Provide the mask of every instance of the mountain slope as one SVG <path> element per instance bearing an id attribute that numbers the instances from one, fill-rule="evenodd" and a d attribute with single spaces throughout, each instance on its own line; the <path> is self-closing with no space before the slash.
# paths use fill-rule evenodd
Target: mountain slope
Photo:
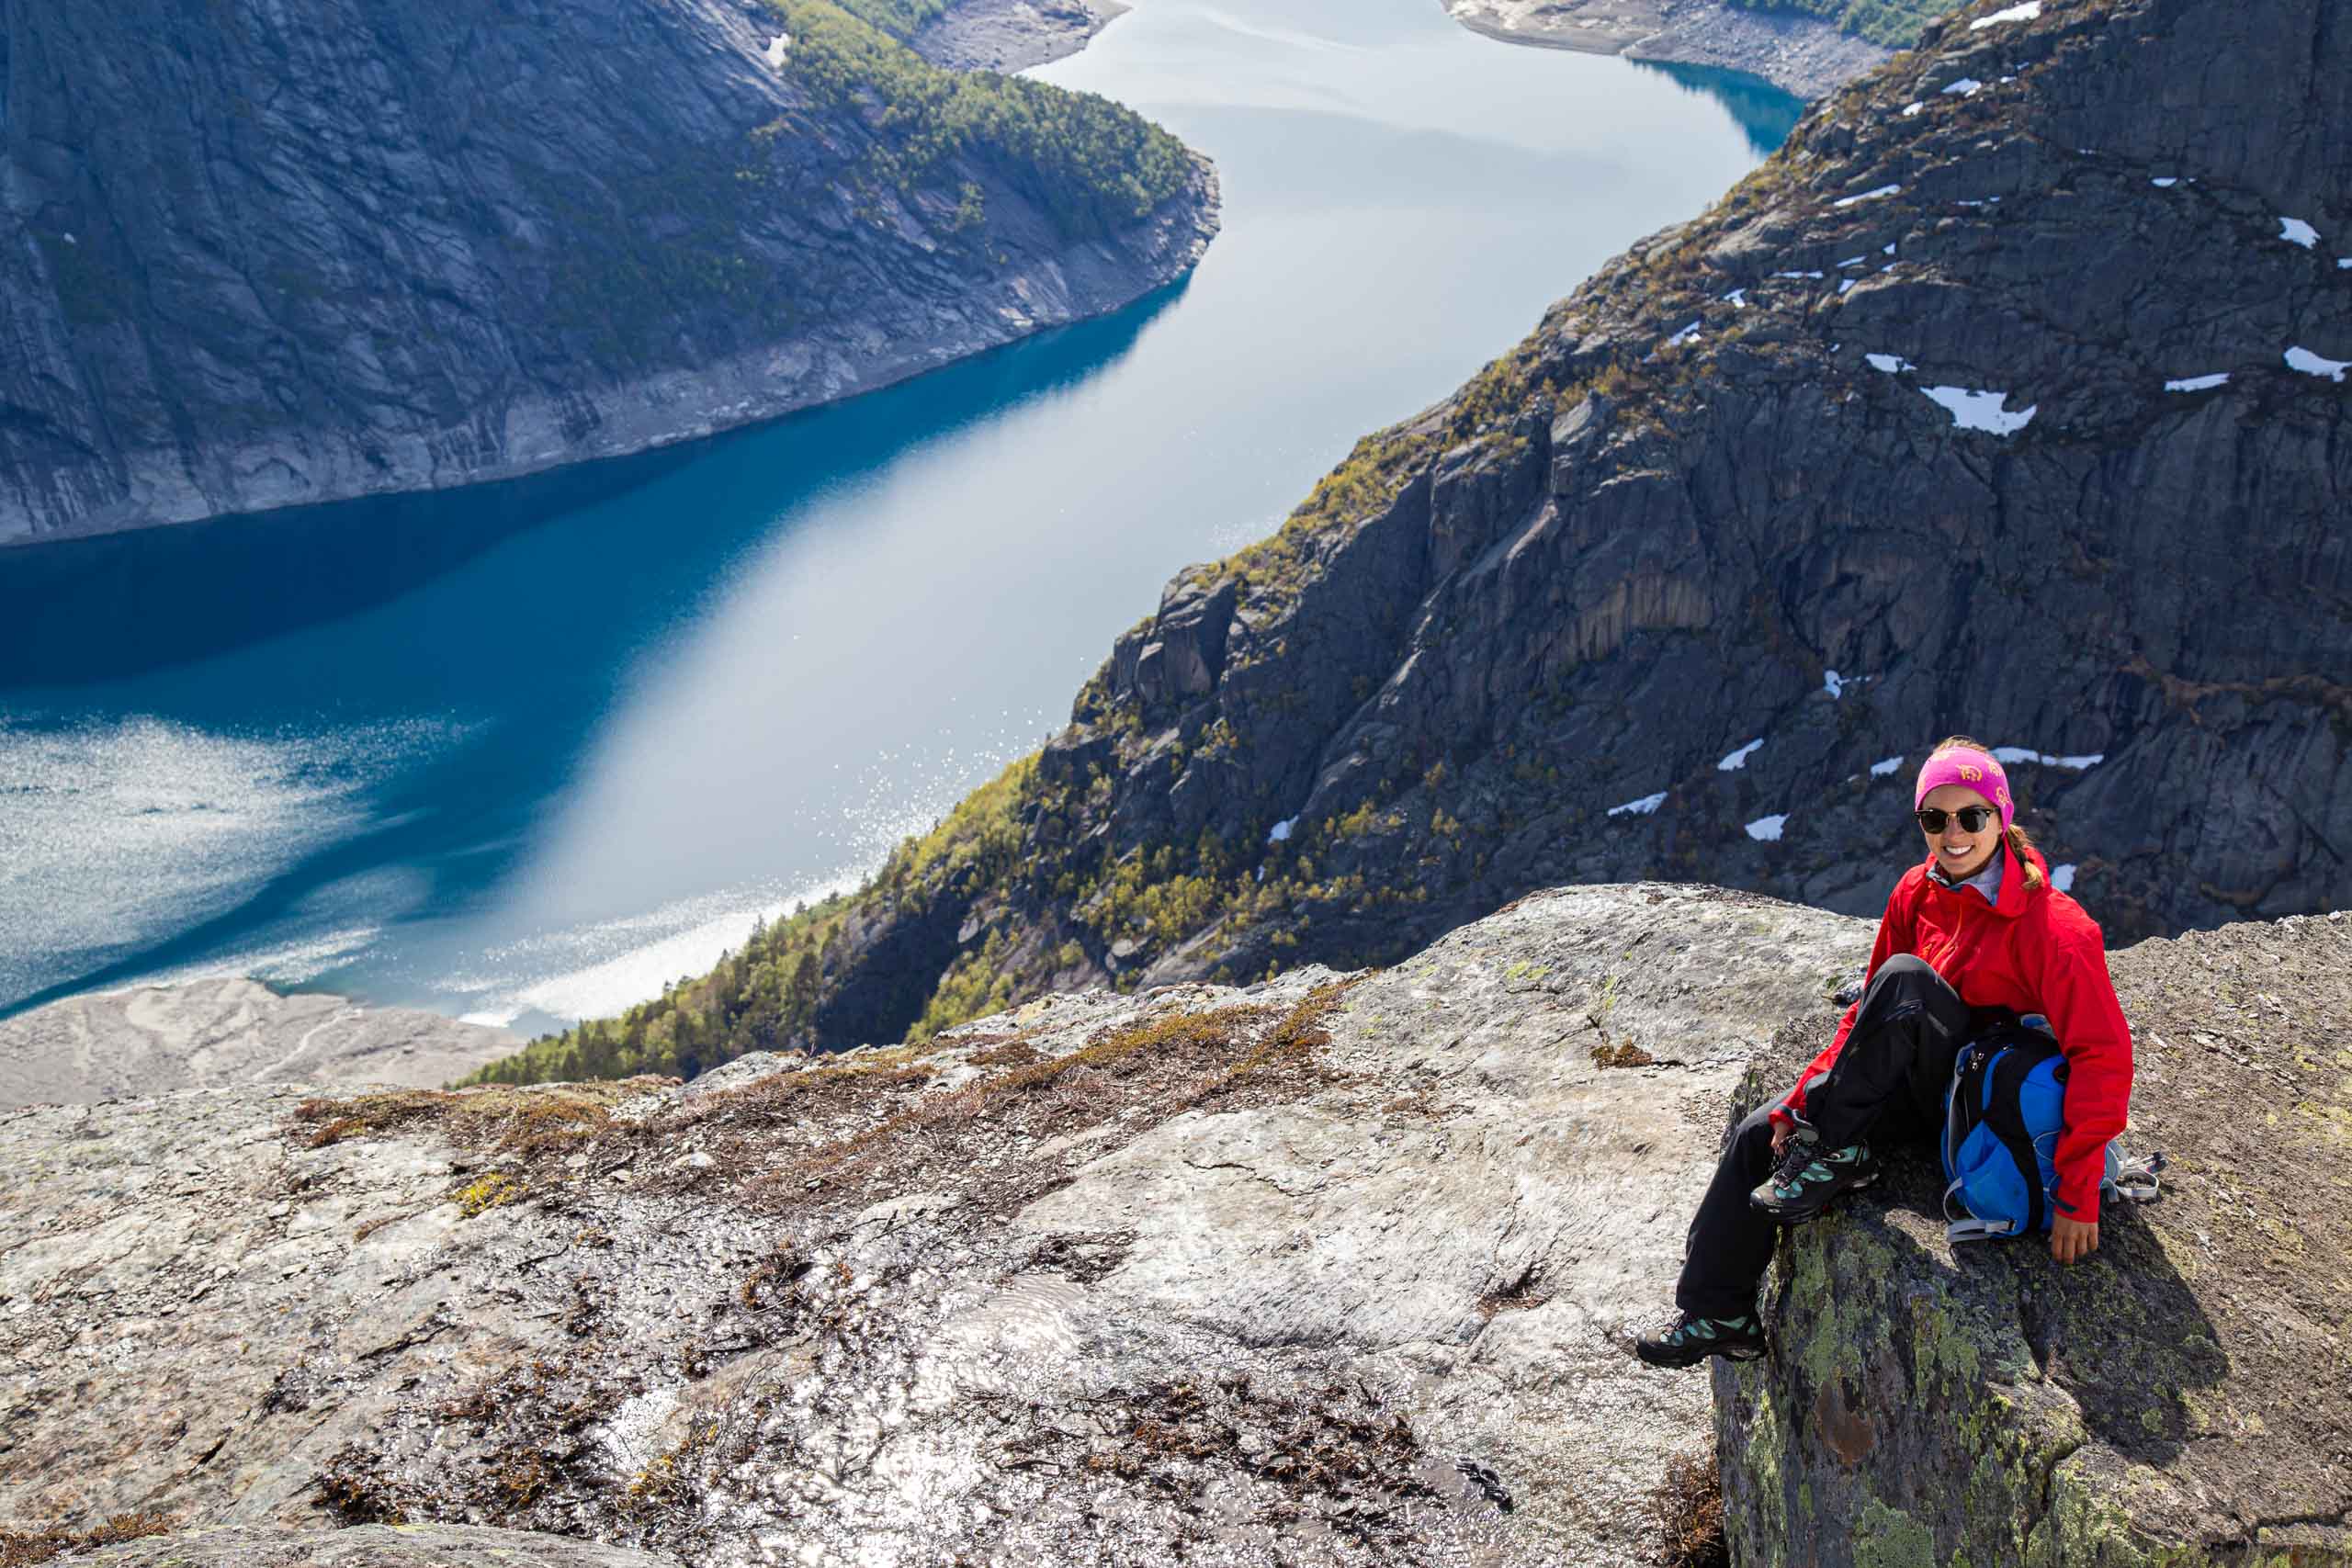
<path id="1" fill-rule="evenodd" d="M 2352 839 L 2352 566 L 2341 521 L 2352 487 L 2351 392 L 2352 258 L 2352 35 L 2319 0 L 2049 0 L 2039 8 L 1979 6 L 1929 28 L 1924 46 L 1820 107 L 1779 153 L 1703 217 L 1638 245 L 1549 312 L 1534 334 L 1446 402 L 1362 443 L 1272 540 L 1180 576 L 1078 697 L 1070 728 L 890 861 L 868 889 L 766 931 L 705 980 L 496 1069 L 521 1076 L 717 1060 L 760 1042 L 890 1038 L 1040 991 L 1109 976 L 1122 985 L 1386 960 L 1536 886 L 1641 876 L 1706 878 L 1869 916 L 1918 846 L 1906 791 L 1925 744 L 1959 728 L 2031 754 L 2012 766 L 2024 816 L 2114 941 L 2344 901 Z"/>
<path id="2" fill-rule="evenodd" d="M 1134 298 L 1188 269 L 1214 229 L 1214 177 L 1170 136 L 1105 100 L 1023 81 L 941 72 L 872 24 L 823 1 L 630 0 L 613 7 L 530 0 L 497 8 L 347 0 L 290 9 L 253 0 L 195 7 L 137 0 L 103 7 L 6 0 L 0 28 L 0 543 L 485 479 L 661 444 L 839 397 Z M 864 0 L 861 15 L 910 29 L 944 7 Z"/>

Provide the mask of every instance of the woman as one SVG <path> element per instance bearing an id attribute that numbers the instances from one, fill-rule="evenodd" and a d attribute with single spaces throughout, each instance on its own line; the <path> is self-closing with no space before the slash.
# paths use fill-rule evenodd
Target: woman
<path id="1" fill-rule="evenodd" d="M 1836 1195 L 1876 1180 L 1880 1149 L 1903 1139 L 1931 1138 L 1942 1128 L 1945 1098 L 1959 1049 L 1992 1024 L 2035 1012 L 2046 1016 L 2069 1065 L 2050 1252 L 2069 1264 L 2097 1249 L 2106 1145 L 2124 1128 L 2133 1068 L 2130 1033 L 2107 969 L 2100 929 L 2071 897 L 2049 886 L 2045 862 L 2013 819 L 2013 802 L 2001 764 L 1972 739 L 1953 736 L 1934 749 L 1917 778 L 1914 813 L 1927 841 L 1927 861 L 1903 875 L 1887 901 L 1861 998 L 1846 1013 L 1831 1043 L 1781 1100 L 1747 1118 L 1735 1132 L 1690 1227 L 1673 1323 L 1636 1340 L 1636 1354 L 1653 1366 L 1693 1366 L 1713 1354 L 1752 1359 L 1766 1349 L 1755 1296 L 1780 1227 L 1813 1218 Z"/>

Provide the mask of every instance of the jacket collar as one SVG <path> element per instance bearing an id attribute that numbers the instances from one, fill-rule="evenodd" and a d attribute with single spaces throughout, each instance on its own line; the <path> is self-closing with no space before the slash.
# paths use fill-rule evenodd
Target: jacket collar
<path id="1" fill-rule="evenodd" d="M 1937 875 L 1934 853 L 1928 853 L 1924 864 L 1926 885 L 1942 897 L 1960 896 L 1988 908 L 1999 918 L 2014 919 L 2025 912 L 2030 897 L 2024 874 L 2025 863 L 2020 861 L 2005 838 L 1999 850 L 2003 859 L 2003 870 L 1998 902 L 1985 907 L 1980 894 L 1973 888 L 1949 886 Z M 2029 851 L 2031 864 L 2041 864 L 2041 856 Z"/>

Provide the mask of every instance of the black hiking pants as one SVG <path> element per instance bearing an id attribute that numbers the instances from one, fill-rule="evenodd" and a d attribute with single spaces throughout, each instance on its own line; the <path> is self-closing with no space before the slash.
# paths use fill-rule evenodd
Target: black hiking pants
<path id="1" fill-rule="evenodd" d="M 1868 1139 L 1883 1151 L 1900 1141 L 1938 1136 L 1955 1057 L 1984 1021 L 1924 960 L 1905 953 L 1883 963 L 1861 998 L 1853 1027 L 1832 1068 L 1806 1080 L 1806 1118 L 1826 1151 Z M 1781 1225 L 1772 1216 L 1751 1207 L 1747 1195 L 1773 1168 L 1770 1105 L 1747 1116 L 1735 1130 L 1689 1231 L 1685 1261 L 1676 1293 L 1677 1306 L 1691 1315 L 1724 1318 L 1750 1314 Z"/>

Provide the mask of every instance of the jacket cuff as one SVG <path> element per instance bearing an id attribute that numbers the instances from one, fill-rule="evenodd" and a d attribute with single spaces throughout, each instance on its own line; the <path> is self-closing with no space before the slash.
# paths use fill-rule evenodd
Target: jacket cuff
<path id="1" fill-rule="evenodd" d="M 2097 1175 L 2087 1179 L 2070 1175 L 2062 1175 L 2053 1197 L 2057 1213 L 2080 1223 L 2097 1224 L 2100 1216 L 2100 1179 Z"/>

